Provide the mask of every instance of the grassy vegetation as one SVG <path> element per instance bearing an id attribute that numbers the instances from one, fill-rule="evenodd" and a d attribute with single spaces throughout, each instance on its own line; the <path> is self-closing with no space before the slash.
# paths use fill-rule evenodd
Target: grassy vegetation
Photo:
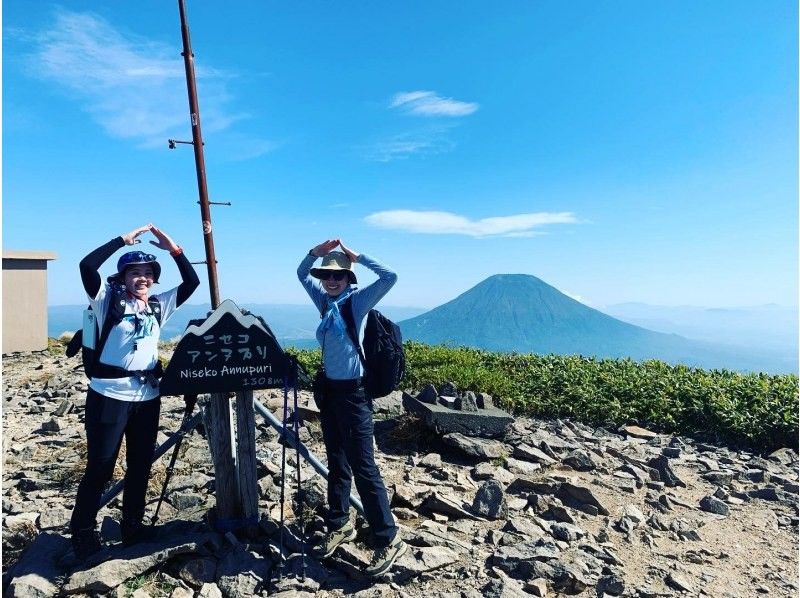
<path id="1" fill-rule="evenodd" d="M 620 425 L 634 423 L 662 432 L 682 434 L 764 451 L 786 446 L 796 447 L 798 443 L 798 376 L 792 375 L 744 374 L 727 370 L 706 370 L 652 360 L 637 362 L 627 359 L 600 359 L 572 356 L 497 353 L 468 348 L 456 348 L 406 342 L 407 367 L 404 387 L 416 392 L 429 382 L 438 385 L 451 380 L 459 389 L 487 392 L 495 398 L 496 403 L 514 413 L 539 417 L 570 417 L 591 425 L 615 428 Z M 312 376 L 319 367 L 321 355 L 318 350 L 291 350 Z M 58 341 L 51 340 L 51 351 L 58 350 Z M 169 351 L 175 347 L 163 346 Z"/>
<path id="2" fill-rule="evenodd" d="M 627 359 L 599 359 L 571 356 L 496 353 L 467 348 L 455 348 L 406 342 L 407 372 L 403 386 L 415 391 L 428 383 L 436 385 L 452 380 L 459 389 L 486 392 L 493 396 L 496 403 L 514 413 L 540 417 L 570 417 L 591 425 L 615 428 L 620 425 L 634 423 L 662 432 L 681 434 L 766 451 L 785 446 L 798 446 L 798 377 L 794 375 L 743 374 L 726 370 L 706 370 L 679 365 L 673 366 L 657 360 L 637 362 Z M 320 365 L 320 351 L 295 351 L 304 366 L 312 375 Z"/>

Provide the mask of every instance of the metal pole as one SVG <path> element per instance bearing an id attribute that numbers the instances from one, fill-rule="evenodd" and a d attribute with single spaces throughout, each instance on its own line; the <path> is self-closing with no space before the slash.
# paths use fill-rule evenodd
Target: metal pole
<path id="1" fill-rule="evenodd" d="M 198 186 L 207 267 L 212 311 L 219 306 L 220 300 L 210 210 L 206 177 L 202 136 L 201 131 L 200 116 L 195 77 L 193 55 L 184 0 L 178 0 L 181 24 L 183 47 L 182 55 L 184 59 L 190 112 L 192 128 L 192 135 Z"/>
<path id="2" fill-rule="evenodd" d="M 277 418 L 259 401 L 254 399 L 254 407 L 256 411 L 262 415 L 267 422 L 293 446 L 297 447 L 300 453 L 313 468 L 327 481 L 329 473 L 327 467 L 318 460 L 299 439 L 291 429 L 285 428 Z M 365 516 L 365 512 L 361 502 L 351 494 L 349 497 L 349 502 L 357 511 L 360 515 Z"/>

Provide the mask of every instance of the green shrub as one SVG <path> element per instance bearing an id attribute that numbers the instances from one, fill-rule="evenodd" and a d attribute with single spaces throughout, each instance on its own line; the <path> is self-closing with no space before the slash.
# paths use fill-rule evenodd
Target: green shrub
<path id="1" fill-rule="evenodd" d="M 405 345 L 408 369 L 402 386 L 416 392 L 429 382 L 437 386 L 448 381 L 454 382 L 459 389 L 486 392 L 493 396 L 497 404 L 517 414 L 546 418 L 570 417 L 591 425 L 615 428 L 621 425 L 635 423 L 661 432 L 681 434 L 766 451 L 785 446 L 796 446 L 798 442 L 798 376 L 791 375 L 744 374 L 726 370 L 706 370 L 652 360 L 637 362 L 627 359 L 601 359 L 572 356 L 497 353 L 462 347 L 431 346 L 409 341 Z M 293 352 L 312 376 L 320 365 L 320 350 Z"/>

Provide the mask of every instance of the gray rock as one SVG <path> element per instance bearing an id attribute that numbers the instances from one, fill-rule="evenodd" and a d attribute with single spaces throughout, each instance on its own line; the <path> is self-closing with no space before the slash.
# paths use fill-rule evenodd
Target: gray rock
<path id="1" fill-rule="evenodd" d="M 478 408 L 483 409 L 489 409 L 494 407 L 493 399 L 491 395 L 487 393 L 478 392 L 476 395 L 476 401 Z"/>
<path id="2" fill-rule="evenodd" d="M 702 510 L 715 514 L 727 516 L 729 513 L 729 508 L 727 504 L 718 498 L 711 496 L 705 496 L 700 501 L 699 505 Z"/>
<path id="3" fill-rule="evenodd" d="M 550 577 L 553 587 L 556 591 L 563 592 L 567 594 L 578 594 L 582 592 L 591 585 L 591 581 L 579 567 L 573 564 L 556 561 L 547 564 L 553 569 Z"/>
<path id="4" fill-rule="evenodd" d="M 224 558 L 219 561 L 217 568 L 217 584 L 226 598 L 248 598 L 260 593 L 262 588 L 266 589 L 266 585 L 270 577 L 271 562 L 263 557 L 244 550 L 241 544 L 236 549 L 226 554 Z"/>
<path id="5" fill-rule="evenodd" d="M 477 464 L 471 473 L 474 480 L 482 480 L 493 479 L 504 485 L 511 483 L 515 478 L 514 474 L 512 474 L 504 468 L 492 463 L 482 462 Z"/>
<path id="6" fill-rule="evenodd" d="M 448 433 L 443 436 L 443 441 L 450 446 L 454 447 L 466 454 L 475 457 L 487 459 L 491 459 L 500 458 L 504 456 L 506 449 L 504 444 L 495 440 L 477 438 L 471 437 L 458 433 Z"/>
<path id="7" fill-rule="evenodd" d="M 657 434 L 649 430 L 633 425 L 628 425 L 620 428 L 620 432 L 630 437 L 648 440 L 659 437 Z"/>
<path id="8" fill-rule="evenodd" d="M 508 515 L 508 508 L 502 486 L 496 481 L 490 480 L 483 483 L 479 488 L 474 499 L 472 506 L 472 512 L 480 516 L 492 519 L 505 519 Z"/>
<path id="9" fill-rule="evenodd" d="M 437 453 L 433 452 L 427 454 L 420 460 L 419 465 L 425 467 L 439 469 L 442 467 L 442 457 Z"/>
<path id="10" fill-rule="evenodd" d="M 446 382 L 440 387 L 438 395 L 443 396 L 447 396 L 454 397 L 458 395 L 458 390 L 456 386 L 453 382 Z"/>
<path id="11" fill-rule="evenodd" d="M 598 595 L 599 596 L 607 595 L 616 596 L 622 595 L 625 589 L 624 579 L 622 575 L 616 574 L 607 574 L 609 575 L 604 575 L 599 579 L 596 587 Z"/>
<path id="12" fill-rule="evenodd" d="M 198 550 L 198 542 L 187 542 L 174 545 L 163 545 L 159 547 L 155 545 L 138 545 L 124 551 L 119 558 L 109 559 L 91 568 L 77 571 L 70 576 L 63 588 L 66 593 L 79 593 L 106 592 L 121 584 L 128 579 L 140 575 L 159 564 L 170 559 L 179 554 L 192 553 Z M 153 552 L 149 552 L 152 548 L 158 548 Z"/>
<path id="13" fill-rule="evenodd" d="M 216 583 L 208 583 L 203 585 L 198 593 L 197 598 L 223 598 L 222 592 Z"/>
<path id="14" fill-rule="evenodd" d="M 669 526 L 669 530 L 675 532 L 680 539 L 695 541 L 700 541 L 700 537 L 695 527 L 683 519 L 676 519 L 671 522 Z"/>
<path id="15" fill-rule="evenodd" d="M 517 475 L 530 476 L 536 475 L 541 469 L 541 465 L 508 457 L 506 460 L 506 468 L 512 473 Z"/>
<path id="16" fill-rule="evenodd" d="M 554 546 L 543 545 L 538 541 L 526 541 L 510 546 L 501 546 L 494 552 L 491 558 L 491 563 L 506 572 L 513 575 L 522 569 L 526 569 L 528 564 L 534 561 L 551 561 L 559 556 L 559 550 Z"/>
<path id="17" fill-rule="evenodd" d="M 502 579 L 492 579 L 485 585 L 481 589 L 482 596 L 486 598 L 526 598 L 528 595 L 521 583 L 513 579 L 504 576 Z"/>
<path id="18" fill-rule="evenodd" d="M 582 449 L 578 449 L 571 452 L 562 459 L 562 462 L 567 465 L 578 471 L 590 471 L 596 469 L 597 465 L 589 454 L 589 453 Z"/>
<path id="19" fill-rule="evenodd" d="M 210 558 L 199 558 L 190 560 L 181 567 L 178 572 L 179 577 L 192 587 L 200 589 L 205 584 L 214 582 L 216 578 L 217 560 Z"/>
<path id="20" fill-rule="evenodd" d="M 798 453 L 790 448 L 786 447 L 778 449 L 770 454 L 768 457 L 769 460 L 784 465 L 790 465 L 798 463 Z"/>
<path id="21" fill-rule="evenodd" d="M 765 483 L 769 482 L 771 478 L 770 473 L 762 469 L 757 469 L 749 469 L 741 473 L 740 475 L 742 478 L 752 482 L 759 483 Z"/>
<path id="22" fill-rule="evenodd" d="M 731 483 L 733 479 L 733 473 L 729 471 L 710 471 L 701 475 L 706 480 L 714 484 L 727 485 Z"/>
<path id="23" fill-rule="evenodd" d="M 71 515 L 71 511 L 60 506 L 51 506 L 51 507 L 43 509 L 38 519 L 39 527 L 43 530 L 57 528 L 63 528 L 69 521 Z"/>
<path id="24" fill-rule="evenodd" d="M 426 508 L 434 512 L 443 514 L 456 519 L 463 518 L 476 519 L 477 517 L 461 506 L 460 501 L 456 498 L 444 495 L 435 491 L 427 497 L 423 505 Z"/>
<path id="25" fill-rule="evenodd" d="M 63 571 L 60 566 L 60 562 L 69 549 L 69 541 L 60 535 L 46 532 L 37 536 L 22 555 L 12 571 L 14 576 L 8 587 L 4 589 L 3 594 L 14 598 L 43 598 L 53 596 L 59 593 L 59 587 Z"/>
<path id="26" fill-rule="evenodd" d="M 170 503 L 179 511 L 190 509 L 199 506 L 205 502 L 205 496 L 194 492 L 172 492 L 169 497 Z"/>
<path id="27" fill-rule="evenodd" d="M 792 505 L 796 504 L 796 500 L 793 495 L 781 489 L 778 489 L 774 487 L 763 487 L 748 491 L 747 495 L 752 498 L 758 498 L 763 500 L 779 502 L 788 505 Z"/>
<path id="28" fill-rule="evenodd" d="M 398 484 L 394 486 L 394 493 L 391 504 L 403 506 L 414 509 L 417 509 L 433 491 L 430 487 L 412 484 Z"/>
<path id="29" fill-rule="evenodd" d="M 459 553 L 445 547 L 409 547 L 405 554 L 398 559 L 393 568 L 385 577 L 388 581 L 401 583 L 424 573 L 436 570 L 452 564 L 459 560 Z"/>
<path id="30" fill-rule="evenodd" d="M 764 459 L 759 457 L 752 457 L 748 462 L 748 466 L 752 469 L 760 469 L 766 471 L 771 471 L 773 467 L 770 461 Z"/>
<path id="31" fill-rule="evenodd" d="M 665 583 L 672 588 L 682 592 L 694 592 L 694 586 L 684 577 L 674 572 L 670 572 L 665 579 Z"/>
<path id="32" fill-rule="evenodd" d="M 563 482 L 560 486 L 557 495 L 565 504 L 570 504 L 569 501 L 572 500 L 577 501 L 579 508 L 583 505 L 589 505 L 595 507 L 600 514 L 605 515 L 610 515 L 608 510 L 595 496 L 589 488 L 575 484 L 571 482 Z"/>
<path id="33" fill-rule="evenodd" d="M 455 404 L 455 408 L 462 411 L 477 412 L 478 408 L 475 395 L 473 391 L 467 391 L 461 395 L 457 398 Z"/>
<path id="34" fill-rule="evenodd" d="M 528 518 L 518 516 L 508 520 L 502 529 L 505 532 L 509 532 L 521 537 L 525 537 L 526 541 L 533 540 L 539 540 L 542 536 L 542 529 Z"/>
<path id="35" fill-rule="evenodd" d="M 660 476 L 660 481 L 664 482 L 666 486 L 673 487 L 679 486 L 686 487 L 686 485 L 683 481 L 679 479 L 672 469 L 668 458 L 662 455 L 653 458 L 648 462 L 649 466 L 658 471 Z"/>
<path id="36" fill-rule="evenodd" d="M 572 542 L 586 535 L 586 532 L 578 526 L 567 523 L 557 522 L 550 525 L 551 532 L 556 539 L 567 542 Z"/>
<path id="37" fill-rule="evenodd" d="M 56 417 L 52 417 L 48 420 L 42 423 L 42 429 L 43 431 L 56 433 L 61 431 L 61 425 L 59 421 Z"/>
<path id="38" fill-rule="evenodd" d="M 541 464 L 545 466 L 556 464 L 558 462 L 539 449 L 528 444 L 524 443 L 515 446 L 512 456 L 516 458 Z"/>
<path id="39" fill-rule="evenodd" d="M 427 404 L 436 404 L 439 393 L 436 389 L 432 384 L 429 384 L 424 387 L 416 397 L 420 401 Z"/>

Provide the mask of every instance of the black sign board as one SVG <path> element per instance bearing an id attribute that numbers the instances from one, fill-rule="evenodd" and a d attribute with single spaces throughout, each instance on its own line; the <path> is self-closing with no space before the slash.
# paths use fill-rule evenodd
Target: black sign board
<path id="1" fill-rule="evenodd" d="M 294 372 L 290 372 L 292 360 L 281 348 L 272 332 L 262 318 L 243 312 L 230 300 L 226 300 L 203 321 L 193 320 L 188 326 L 177 346 L 160 383 L 161 395 L 174 395 L 212 393 L 284 387 L 284 378 L 288 376 L 289 385 L 293 383 Z"/>

